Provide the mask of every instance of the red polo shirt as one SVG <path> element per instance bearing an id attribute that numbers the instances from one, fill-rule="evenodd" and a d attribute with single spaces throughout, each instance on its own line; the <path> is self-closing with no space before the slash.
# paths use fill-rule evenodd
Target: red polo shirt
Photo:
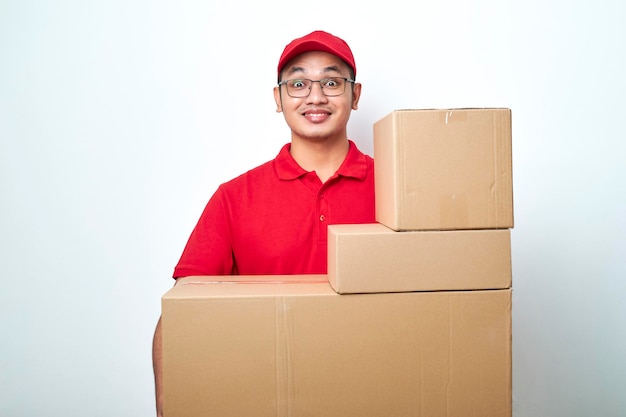
<path id="1" fill-rule="evenodd" d="M 327 270 L 327 226 L 331 224 L 375 222 L 374 203 L 374 174 L 373 159 L 359 151 L 351 140 L 349 152 L 336 174 L 323 184 L 314 172 L 307 172 L 297 164 L 290 154 L 290 144 L 284 145 L 276 158 L 220 186 L 206 206 L 186 245 L 173 276 L 178 277 L 196 275 L 256 275 L 325 274 Z"/>

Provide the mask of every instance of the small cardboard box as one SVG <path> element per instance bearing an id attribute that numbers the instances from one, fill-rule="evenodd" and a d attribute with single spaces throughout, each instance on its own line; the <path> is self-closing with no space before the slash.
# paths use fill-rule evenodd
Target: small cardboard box
<path id="1" fill-rule="evenodd" d="M 166 416 L 187 417 L 209 416 L 232 417 L 378 417 L 511 416 L 511 290 L 338 295 L 329 285 L 325 276 L 318 276 L 318 282 L 277 282 L 281 277 L 254 277 L 242 283 L 217 282 L 226 277 L 191 277 L 183 279 L 162 297 L 163 365 L 164 410 Z M 301 276 L 304 281 L 317 276 Z M 273 283 L 260 282 L 265 278 Z"/>
<path id="2" fill-rule="evenodd" d="M 450 109 L 446 110 L 395 110 L 374 124 L 375 189 L 376 195 L 376 221 L 396 230 L 445 230 L 505 228 L 513 228 L 512 156 L 511 143 L 511 109 Z"/>
<path id="3" fill-rule="evenodd" d="M 401 232 L 395 231 L 381 224 L 347 224 L 328 226 L 328 277 L 331 285 L 339 294 L 417 291 L 496 289 L 510 288 L 512 279 L 510 233 L 509 229 L 499 230 L 411 231 Z"/>

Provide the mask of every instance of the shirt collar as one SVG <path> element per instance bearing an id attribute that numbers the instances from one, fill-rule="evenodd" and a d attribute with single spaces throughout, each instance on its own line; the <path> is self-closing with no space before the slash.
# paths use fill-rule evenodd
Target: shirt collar
<path id="1" fill-rule="evenodd" d="M 361 180 L 365 180 L 367 173 L 367 164 L 366 157 L 356 146 L 353 141 L 349 140 L 349 149 L 346 157 L 337 172 L 339 176 L 352 177 Z M 279 178 L 283 180 L 293 180 L 307 174 L 307 171 L 300 167 L 290 153 L 291 144 L 287 143 L 281 149 L 275 160 L 276 170 Z"/>

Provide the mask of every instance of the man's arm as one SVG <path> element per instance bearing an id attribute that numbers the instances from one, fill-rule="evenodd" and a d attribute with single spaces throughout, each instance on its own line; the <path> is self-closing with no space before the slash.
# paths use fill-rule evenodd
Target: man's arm
<path id="1" fill-rule="evenodd" d="M 162 340 L 161 321 L 161 317 L 159 317 L 154 334 L 152 352 L 155 386 L 155 393 L 157 417 L 163 417 L 163 406 L 162 383 Z"/>

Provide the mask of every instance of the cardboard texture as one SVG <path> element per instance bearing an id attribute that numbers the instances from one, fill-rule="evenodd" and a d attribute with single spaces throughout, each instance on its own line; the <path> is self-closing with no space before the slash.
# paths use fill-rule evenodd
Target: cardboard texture
<path id="1" fill-rule="evenodd" d="M 375 189 L 376 195 L 376 221 L 396 230 L 427 230 L 504 229 L 513 227 L 512 161 L 511 138 L 511 109 L 450 109 L 446 110 L 395 110 L 374 124 Z"/>
<path id="2" fill-rule="evenodd" d="M 328 226 L 328 279 L 335 292 L 344 294 L 413 291 L 497 289 L 510 288 L 512 279 L 510 235 L 509 229 L 499 230 L 420 231 L 397 232 L 381 224 L 348 224 Z"/>
<path id="3" fill-rule="evenodd" d="M 272 283 L 262 283 L 263 277 L 255 277 L 242 283 L 218 283 L 223 277 L 192 277 L 182 280 L 162 297 L 164 405 L 165 416 L 276 417 L 423 417 L 454 416 L 511 417 L 511 290 L 448 292 L 424 292 L 340 295 L 333 291 L 324 276 L 291 277 L 288 283 L 279 283 L 280 277 L 271 276 Z M 297 282 L 313 279 L 319 282 Z"/>

